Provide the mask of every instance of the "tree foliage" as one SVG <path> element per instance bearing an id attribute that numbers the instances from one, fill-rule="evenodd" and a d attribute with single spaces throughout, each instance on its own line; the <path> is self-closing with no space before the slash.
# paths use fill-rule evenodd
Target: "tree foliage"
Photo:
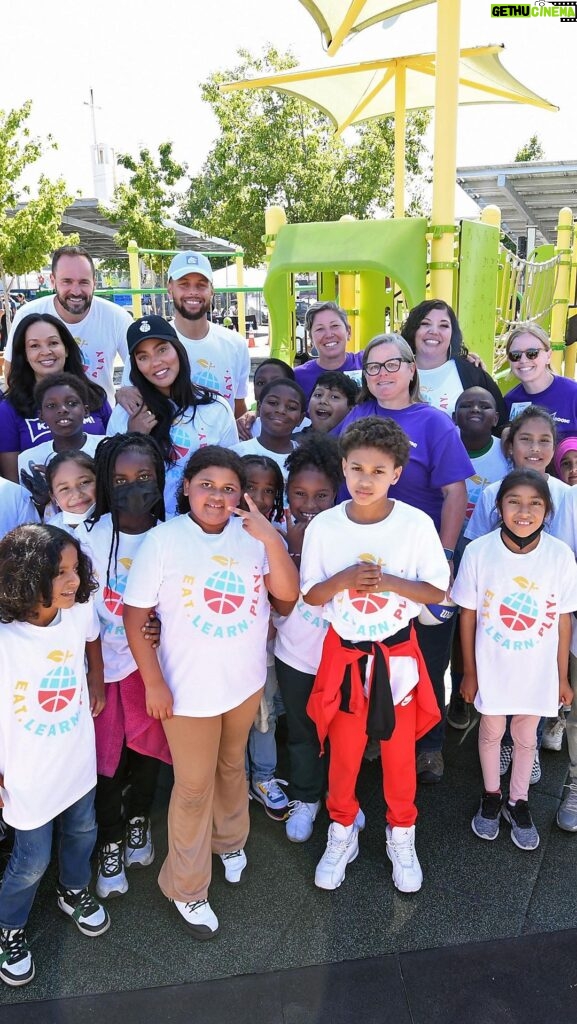
<path id="1" fill-rule="evenodd" d="M 533 134 L 524 145 L 520 147 L 515 156 L 514 162 L 523 162 L 538 161 L 544 159 L 544 151 L 543 146 L 537 134 Z"/>
<path id="2" fill-rule="evenodd" d="M 20 183 L 25 170 L 40 159 L 47 147 L 57 148 L 50 135 L 44 141 L 31 135 L 27 122 L 33 106 L 29 100 L 19 108 L 7 111 L 0 110 L 0 274 L 3 284 L 6 315 L 10 319 L 8 296 L 14 276 L 42 269 L 54 249 L 65 243 L 76 244 L 78 236 L 66 236 L 60 232 L 61 216 L 74 199 L 67 192 L 65 183 L 61 178 L 54 182 L 43 176 L 39 177 L 35 198 L 26 199 L 31 190 Z"/>
<path id="3" fill-rule="evenodd" d="M 193 177 L 179 213 L 182 219 L 200 231 L 226 238 L 243 247 L 247 266 L 259 265 L 263 256 L 264 210 L 271 204 L 283 205 L 289 222 L 333 221 L 348 213 L 362 220 L 379 210 L 392 211 L 394 143 L 394 118 L 383 118 L 355 128 L 352 141 L 336 138 L 333 124 L 323 113 L 295 98 L 272 90 L 246 90 L 222 94 L 219 89 L 221 83 L 289 69 L 297 64 L 293 54 L 270 47 L 259 57 L 239 49 L 240 63 L 234 68 L 213 73 L 202 87 L 202 98 L 212 106 L 220 131 L 199 174 Z M 407 118 L 406 160 L 408 189 L 417 205 L 421 172 L 420 161 L 424 154 L 422 136 L 430 119 L 427 113 L 418 113 Z"/>
<path id="4" fill-rule="evenodd" d="M 177 198 L 174 187 L 185 174 L 188 167 L 175 161 L 172 154 L 172 142 L 165 142 L 159 146 L 157 161 L 147 148 L 140 150 L 137 160 L 128 154 L 122 154 L 117 157 L 118 164 L 132 173 L 129 181 L 116 187 L 110 207 L 100 206 L 104 214 L 121 225 L 115 237 L 116 245 L 125 250 L 133 238 L 142 249 L 176 249 L 176 231 L 166 226 L 163 221 L 170 218 Z M 160 271 L 161 257 L 146 256 L 143 261 L 156 272 Z"/>

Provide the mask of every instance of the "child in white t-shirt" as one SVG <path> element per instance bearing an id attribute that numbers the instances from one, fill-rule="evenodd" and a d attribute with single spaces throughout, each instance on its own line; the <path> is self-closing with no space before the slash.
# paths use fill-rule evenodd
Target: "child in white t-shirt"
<path id="1" fill-rule="evenodd" d="M 91 559 L 99 585 L 95 599 L 100 625 L 106 689 L 106 707 L 95 724 L 97 764 L 96 815 L 98 827 L 98 870 L 96 893 L 102 899 L 125 894 L 129 886 L 124 867 L 145 867 L 152 863 L 155 855 L 150 823 L 150 812 L 156 788 L 161 759 L 171 763 L 161 724 L 150 719 L 146 713 L 143 682 L 128 644 L 122 618 L 124 593 L 133 560 L 146 535 L 165 515 L 163 492 L 165 482 L 164 463 L 160 449 L 155 440 L 138 432 L 108 437 L 99 447 L 96 460 L 96 504 L 91 518 L 78 527 L 76 536 Z"/>
<path id="2" fill-rule="evenodd" d="M 172 758 L 175 778 L 168 816 L 169 852 L 159 874 L 160 889 L 171 900 L 194 937 L 210 940 L 218 930 L 218 921 L 208 901 L 213 851 L 223 861 L 226 881 L 238 884 L 246 864 L 244 845 L 249 831 L 248 789 L 245 771 L 245 747 L 258 708 L 266 676 L 266 645 L 270 609 L 268 593 L 285 615 L 298 596 L 298 577 L 280 533 L 260 514 L 250 496 L 244 494 L 248 510 L 239 507 L 247 484 L 241 459 L 233 452 L 215 445 L 198 449 L 186 465 L 178 516 L 149 532 L 134 560 L 124 597 L 124 620 L 128 640 L 145 685 L 148 714 L 162 721 Z M 142 609 L 156 609 L 162 621 L 162 643 L 156 653 L 141 634 Z"/>
<path id="3" fill-rule="evenodd" d="M 45 477 L 51 501 L 51 506 L 59 510 L 49 519 L 50 525 L 58 526 L 70 533 L 74 533 L 79 524 L 84 522 L 94 512 L 96 497 L 96 476 L 94 458 L 82 451 L 66 451 L 55 455 L 46 467 Z"/>
<path id="4" fill-rule="evenodd" d="M 24 931 L 39 884 L 51 860 L 52 840 L 55 823 L 59 830 L 59 865 L 58 906 L 85 935 L 98 936 L 111 925 L 107 912 L 87 890 L 91 875 L 90 860 L 96 836 L 94 789 L 96 781 L 93 719 L 104 707 L 102 663 L 97 619 L 90 597 L 95 588 L 91 564 L 76 541 L 59 528 L 31 524 L 11 531 L 0 543 L 0 789 L 5 821 L 15 829 L 14 847 L 0 886 L 0 977 L 9 986 L 21 986 L 33 980 L 35 969 Z"/>
<path id="5" fill-rule="evenodd" d="M 502 526 L 470 544 L 466 549 L 450 596 L 461 606 L 460 623 L 464 673 L 460 694 L 480 711 L 479 748 L 484 787 L 480 807 L 472 822 L 473 832 L 482 839 L 493 840 L 498 836 L 501 815 L 511 826 L 511 839 L 520 849 L 534 850 L 540 839 L 529 810 L 528 793 L 537 740 L 539 717 L 555 715 L 560 703 L 570 707 L 573 695 L 568 679 L 571 614 L 577 607 L 577 566 L 567 545 L 542 531 L 553 506 L 545 477 L 531 469 L 514 470 L 501 482 L 496 499 Z M 508 801 L 504 801 L 500 785 L 500 741 L 505 730 L 507 715 L 511 715 L 512 769 Z"/>
<path id="6" fill-rule="evenodd" d="M 389 488 L 397 482 L 409 458 L 410 442 L 403 430 L 391 419 L 370 416 L 355 422 L 340 437 L 344 476 L 351 500 L 319 514 L 305 531 L 301 569 L 301 587 L 305 604 L 323 607 L 330 626 L 324 642 L 321 662 L 307 708 L 317 727 L 321 749 L 328 736 L 330 753 L 327 807 L 331 820 L 326 851 L 315 869 L 315 884 L 322 889 L 335 889 L 343 882 L 347 865 L 359 855 L 358 834 L 364 823 L 355 790 L 367 737 L 380 740 L 384 795 L 387 806 L 387 853 L 393 864 L 393 882 L 400 891 L 415 892 L 422 886 L 422 873 L 415 850 L 416 792 L 415 741 L 439 721 L 439 710 L 412 623 L 423 605 L 442 601 L 449 581 L 448 564 L 432 520 L 424 512 L 388 497 Z"/>
<path id="7" fill-rule="evenodd" d="M 296 380 L 282 378 L 271 381 L 262 388 L 258 406 L 261 428 L 259 437 L 244 441 L 231 447 L 240 455 L 255 454 L 268 456 L 276 461 L 286 478 L 285 464 L 289 454 L 297 447 L 292 435 L 299 427 L 306 412 L 306 395 Z"/>

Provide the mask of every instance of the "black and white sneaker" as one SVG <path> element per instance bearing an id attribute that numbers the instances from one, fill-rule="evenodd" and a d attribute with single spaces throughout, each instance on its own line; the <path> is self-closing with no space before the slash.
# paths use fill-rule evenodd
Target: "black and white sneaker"
<path id="1" fill-rule="evenodd" d="M 96 884 L 96 892 L 99 898 L 104 899 L 125 894 L 128 890 L 128 881 L 125 873 L 123 849 L 120 843 L 106 843 L 98 849 L 98 872 Z"/>
<path id="2" fill-rule="evenodd" d="M 154 861 L 155 853 L 151 833 L 150 819 L 140 816 L 130 818 L 127 825 L 124 855 L 125 867 L 147 867 Z"/>
<path id="3" fill-rule="evenodd" d="M 95 897 L 90 894 L 87 888 L 76 890 L 59 887 L 57 891 L 59 908 L 72 919 L 81 933 L 91 937 L 96 937 L 107 931 L 110 926 L 110 919 L 106 910 Z"/>
<path id="4" fill-rule="evenodd" d="M 219 931 L 219 923 L 207 899 L 184 902 L 173 900 L 174 904 L 191 934 L 198 940 L 211 940 Z"/>
<path id="5" fill-rule="evenodd" d="M 1 928 L 0 933 L 0 977 L 8 986 L 17 987 L 29 983 L 35 977 L 35 966 L 27 942 L 24 929 L 13 929 Z"/>

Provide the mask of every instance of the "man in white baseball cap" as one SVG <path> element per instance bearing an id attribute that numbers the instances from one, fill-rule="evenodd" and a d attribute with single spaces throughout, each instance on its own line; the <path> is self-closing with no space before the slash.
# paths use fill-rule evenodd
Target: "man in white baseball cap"
<path id="1" fill-rule="evenodd" d="M 168 293 L 173 303 L 175 312 L 173 325 L 179 338 L 185 347 L 191 364 L 191 377 L 194 382 L 214 390 L 229 402 L 236 418 L 246 412 L 246 400 L 250 368 L 250 358 L 247 343 L 239 333 L 217 325 L 208 320 L 214 293 L 212 285 L 213 274 L 210 262 L 202 253 L 190 251 L 176 253 L 168 269 Z M 130 385 L 130 368 L 128 364 L 123 375 L 123 385 Z"/>

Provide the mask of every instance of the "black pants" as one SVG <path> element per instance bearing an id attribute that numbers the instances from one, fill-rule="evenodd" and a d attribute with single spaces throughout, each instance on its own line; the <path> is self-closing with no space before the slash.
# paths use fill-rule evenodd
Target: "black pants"
<path id="1" fill-rule="evenodd" d="M 140 754 L 124 746 L 118 767 L 113 777 L 98 774 L 95 801 L 95 809 L 98 828 L 98 845 L 123 842 L 125 834 L 126 822 L 134 817 L 144 817 L 148 819 L 155 793 L 161 762 L 155 758 Z M 123 800 L 123 790 L 128 783 L 130 788 Z"/>
<path id="2" fill-rule="evenodd" d="M 444 677 L 449 664 L 453 635 L 457 618 L 455 614 L 451 619 L 438 625 L 432 626 L 423 625 L 417 621 L 415 625 L 418 642 L 430 677 L 437 702 L 442 717 L 440 722 L 436 725 L 417 742 L 417 751 L 436 751 L 442 749 L 445 732 L 445 714 L 446 706 Z"/>
<path id="3" fill-rule="evenodd" d="M 276 674 L 285 709 L 288 739 L 290 794 L 292 799 L 310 803 L 323 800 L 327 786 L 327 757 L 320 757 L 320 746 L 315 723 L 310 719 L 306 711 L 306 707 L 315 679 L 315 675 L 302 672 L 275 658 Z"/>

